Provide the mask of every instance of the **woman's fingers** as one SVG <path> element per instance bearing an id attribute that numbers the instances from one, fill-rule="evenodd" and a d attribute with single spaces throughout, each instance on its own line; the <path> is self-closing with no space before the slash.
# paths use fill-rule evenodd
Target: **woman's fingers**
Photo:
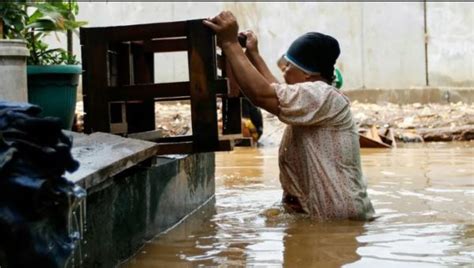
<path id="1" fill-rule="evenodd" d="M 223 11 L 216 16 L 211 19 L 202 20 L 204 24 L 213 30 L 217 35 L 217 41 L 221 43 L 233 42 L 237 41 L 238 29 L 238 25 L 236 20 L 232 13 L 227 11 Z"/>
<path id="2" fill-rule="evenodd" d="M 220 29 L 219 25 L 218 25 L 213 22 L 211 21 L 213 20 L 203 20 L 203 23 L 210 28 L 216 32 L 218 32 Z"/>
<path id="3" fill-rule="evenodd" d="M 248 30 L 243 33 L 247 38 L 249 40 L 256 40 L 257 38 L 254 32 L 250 30 Z"/>
<path id="4" fill-rule="evenodd" d="M 216 32 L 219 32 L 225 25 L 226 16 L 227 17 L 229 16 L 224 13 L 223 11 L 216 16 L 212 18 L 209 18 L 203 21 L 204 24 L 212 29 Z"/>

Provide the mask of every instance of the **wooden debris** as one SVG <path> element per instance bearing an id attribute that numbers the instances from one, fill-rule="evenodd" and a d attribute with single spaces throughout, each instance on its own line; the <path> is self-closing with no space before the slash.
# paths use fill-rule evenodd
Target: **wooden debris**
<path id="1" fill-rule="evenodd" d="M 389 129 L 385 131 L 388 135 L 380 135 L 378 129 L 374 126 L 370 127 L 372 128 L 366 129 L 361 129 L 359 132 L 359 137 L 360 147 L 363 148 L 389 148 L 396 147 L 396 143 L 393 137 L 393 134 L 389 134 L 393 132 Z"/>

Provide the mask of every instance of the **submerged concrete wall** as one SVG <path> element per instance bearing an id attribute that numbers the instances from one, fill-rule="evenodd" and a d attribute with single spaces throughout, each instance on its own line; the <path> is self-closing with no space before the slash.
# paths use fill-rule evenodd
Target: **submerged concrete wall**
<path id="1" fill-rule="evenodd" d="M 260 39 L 262 53 L 274 73 L 279 74 L 276 64 L 277 57 L 285 51 L 293 39 L 307 31 L 321 31 L 333 35 L 339 40 L 342 52 L 337 65 L 343 72 L 345 79 L 345 89 L 374 88 L 386 89 L 419 87 L 425 86 L 428 77 L 430 87 L 474 87 L 474 3 L 449 3 L 427 2 L 425 7 L 423 2 L 382 3 L 368 2 L 326 3 L 304 2 L 253 3 L 223 2 L 202 3 L 180 2 L 171 3 L 145 2 L 138 3 L 100 2 L 80 2 L 80 13 L 78 18 L 89 22 L 89 27 L 172 21 L 202 18 L 216 15 L 220 11 L 225 9 L 233 11 L 239 19 L 241 29 L 252 29 L 256 31 Z M 156 79 L 160 82 L 179 81 L 188 79 L 187 66 L 185 53 L 173 53 L 166 56 L 159 56 L 156 65 Z M 426 13 L 427 53 L 425 58 L 425 15 Z M 75 51 L 80 55 L 79 41 L 75 41 Z M 51 42 L 57 42 L 54 37 Z"/>
<path id="2" fill-rule="evenodd" d="M 86 222 L 87 226 L 81 246 L 82 258 L 82 267 L 113 267 L 133 254 L 147 241 L 174 225 L 214 196 L 214 154 L 206 154 L 192 155 L 177 159 L 153 158 L 150 166 L 143 164 L 125 171 L 101 184 L 88 189 Z M 77 256 L 76 260 L 81 257 Z"/>
<path id="3" fill-rule="evenodd" d="M 67 267 L 114 267 L 132 255 L 147 241 L 173 226 L 213 197 L 215 192 L 215 159 L 213 153 L 160 157 L 154 156 L 159 148 L 153 143 L 125 138 L 103 133 L 95 133 L 88 136 L 74 134 L 76 142 L 72 151 L 74 157 L 80 162 L 81 166 L 77 172 L 69 175 L 68 179 L 82 185 L 87 191 L 86 200 L 75 213 L 75 220 L 71 228 L 78 228 L 81 234 L 81 240 L 73 259 Z"/>

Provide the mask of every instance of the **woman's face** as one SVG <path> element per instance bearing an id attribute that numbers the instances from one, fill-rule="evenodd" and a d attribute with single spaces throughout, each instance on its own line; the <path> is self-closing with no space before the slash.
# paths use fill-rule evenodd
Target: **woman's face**
<path id="1" fill-rule="evenodd" d="M 282 70 L 285 81 L 288 84 L 294 84 L 298 83 L 305 82 L 308 80 L 308 75 L 298 68 L 289 62 L 286 62 L 286 65 Z"/>

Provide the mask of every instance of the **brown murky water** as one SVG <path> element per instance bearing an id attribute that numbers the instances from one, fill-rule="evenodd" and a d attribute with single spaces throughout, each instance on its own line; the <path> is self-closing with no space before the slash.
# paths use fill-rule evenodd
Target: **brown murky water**
<path id="1" fill-rule="evenodd" d="M 216 154 L 216 198 L 187 219 L 179 226 L 149 243 L 123 267 L 207 267 L 211 266 L 230 267 L 254 266 L 263 267 L 445 267 L 461 266 L 473 267 L 474 259 L 474 143 L 462 143 L 438 143 L 405 145 L 401 148 L 389 150 L 369 149 L 362 150 L 363 168 L 369 183 L 369 193 L 379 218 L 373 222 L 367 223 L 340 221 L 321 223 L 283 213 L 279 206 L 281 191 L 278 179 L 277 148 L 261 148 L 257 149 L 239 148 L 232 152 Z"/>

